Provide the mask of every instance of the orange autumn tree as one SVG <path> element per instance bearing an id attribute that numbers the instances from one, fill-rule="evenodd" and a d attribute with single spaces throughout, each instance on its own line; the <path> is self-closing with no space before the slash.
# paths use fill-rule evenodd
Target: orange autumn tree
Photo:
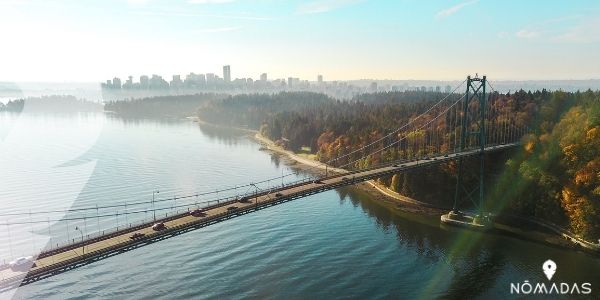
<path id="1" fill-rule="evenodd" d="M 593 240 L 600 238 L 600 92 L 589 92 L 582 93 L 574 93 L 554 92 L 551 99 L 541 107 L 539 125 L 535 133 L 527 136 L 523 139 L 523 148 L 520 154 L 508 161 L 506 170 L 496 187 L 491 202 L 502 203 L 504 209 L 526 216 L 531 216 L 564 226 L 580 236 Z"/>

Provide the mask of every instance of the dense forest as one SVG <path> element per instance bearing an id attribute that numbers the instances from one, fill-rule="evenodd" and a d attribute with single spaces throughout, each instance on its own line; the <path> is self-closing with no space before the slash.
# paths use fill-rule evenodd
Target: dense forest
<path id="1" fill-rule="evenodd" d="M 101 104 L 77 99 L 76 97 L 68 95 L 51 95 L 53 96 L 31 97 L 9 101 L 6 104 L 0 103 L 0 111 L 17 112 L 22 112 L 27 104 L 27 112 L 56 112 L 60 113 L 73 112 L 82 112 L 101 111 L 102 107 Z"/>
<path id="2" fill-rule="evenodd" d="M 161 96 L 123 101 L 106 102 L 104 107 L 105 111 L 113 112 L 122 116 L 133 117 L 173 117 L 178 118 L 192 116 L 198 107 L 207 102 L 224 98 L 226 96 L 221 94 L 207 93 L 201 93 L 203 94 L 170 96 Z"/>
<path id="3" fill-rule="evenodd" d="M 207 122 L 221 125 L 239 127 L 246 127 L 258 130 L 265 121 L 270 119 L 275 116 L 285 116 L 300 111 L 306 112 L 318 110 L 325 105 L 339 102 L 323 94 L 308 92 L 283 92 L 275 94 L 245 94 L 230 96 L 218 101 L 208 102 L 201 107 L 198 111 L 199 118 Z"/>
<path id="4" fill-rule="evenodd" d="M 534 92 L 519 91 L 512 94 L 492 94 L 495 115 L 491 115 L 491 125 L 502 125 L 506 115 L 511 115 L 513 124 L 527 124 L 533 131 L 524 137 L 523 150 L 487 155 L 486 168 L 490 174 L 488 186 L 496 186 L 486 193 L 489 209 L 545 219 L 566 227 L 587 238 L 598 237 L 600 222 L 600 143 L 599 112 L 600 94 L 592 92 L 579 93 L 551 92 L 543 90 Z M 294 151 L 307 146 L 321 162 L 343 156 L 375 141 L 425 111 L 440 98 L 440 93 L 415 93 L 391 92 L 361 95 L 349 101 L 337 101 L 322 95 L 310 93 L 287 93 L 272 95 L 239 95 L 207 103 L 198 110 L 199 117 L 208 122 L 232 126 L 246 126 L 257 129 L 265 136 Z M 442 205 L 450 205 L 452 201 L 457 167 L 454 161 L 422 170 L 418 170 L 379 179 L 381 183 L 405 195 Z M 399 148 L 391 148 L 348 167 L 366 167 L 378 163 L 422 154 L 403 153 Z M 363 153 L 359 152 L 333 163 L 340 165 L 360 157 Z M 478 170 L 476 161 L 467 160 L 465 170 Z M 476 174 L 466 174 L 466 184 L 477 181 Z"/>
<path id="5" fill-rule="evenodd" d="M 323 94 L 304 92 L 289 93 L 285 92 L 272 95 L 262 94 L 232 96 L 223 100 L 209 103 L 201 107 L 198 112 L 200 119 L 212 123 L 223 125 L 247 127 L 258 130 L 268 138 L 285 144 L 287 148 L 296 151 L 304 146 L 309 147 L 325 161 L 335 154 L 343 154 L 339 149 L 324 149 L 335 143 L 338 147 L 351 151 L 352 145 L 357 146 L 379 137 L 385 132 L 394 129 L 396 124 L 400 124 L 431 106 L 434 100 L 439 100 L 440 93 L 382 93 L 361 95 L 351 101 L 334 100 Z M 365 137 L 364 132 L 370 132 Z"/>
<path id="6" fill-rule="evenodd" d="M 523 146 L 520 152 L 508 161 L 504 173 L 497 184 L 496 189 L 490 196 L 491 203 L 497 203 L 510 212 L 544 219 L 569 228 L 574 232 L 584 237 L 594 239 L 600 238 L 600 92 L 567 93 L 558 91 L 553 93 L 550 98 L 542 103 L 538 117 L 538 125 L 535 132 L 526 136 L 523 140 Z"/>

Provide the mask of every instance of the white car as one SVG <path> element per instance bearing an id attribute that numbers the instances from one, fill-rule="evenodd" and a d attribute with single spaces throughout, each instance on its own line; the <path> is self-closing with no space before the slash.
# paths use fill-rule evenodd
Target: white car
<path id="1" fill-rule="evenodd" d="M 32 265 L 33 267 L 33 258 L 32 256 L 29 256 L 25 257 L 21 257 L 14 260 L 9 263 L 9 264 L 11 268 L 20 267 L 28 265 Z"/>

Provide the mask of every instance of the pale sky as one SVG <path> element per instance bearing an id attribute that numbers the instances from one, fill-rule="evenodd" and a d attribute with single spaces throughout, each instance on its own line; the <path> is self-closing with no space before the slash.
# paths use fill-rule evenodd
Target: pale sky
<path id="1" fill-rule="evenodd" d="M 0 0 L 0 81 L 103 81 L 107 78 L 158 74 L 170 80 L 172 74 L 203 73 L 221 74 L 223 64 L 231 65 L 232 77 L 259 77 L 264 71 L 272 78 L 298 77 L 314 81 L 319 73 L 327 80 L 372 79 L 419 79 L 456 80 L 477 72 L 498 80 L 513 79 L 600 79 L 600 1 L 505 1 L 477 0 L 458 1 L 378 0 L 325 0 L 303 1 L 251 0 Z"/>

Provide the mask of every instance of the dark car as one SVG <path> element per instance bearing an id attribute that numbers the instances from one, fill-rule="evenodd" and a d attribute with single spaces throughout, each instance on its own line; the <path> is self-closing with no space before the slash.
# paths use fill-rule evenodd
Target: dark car
<path id="1" fill-rule="evenodd" d="M 155 223 L 152 227 L 153 230 L 158 231 L 165 229 L 166 229 L 166 227 L 164 223 L 160 222 L 159 223 Z"/>
<path id="2" fill-rule="evenodd" d="M 247 196 L 245 197 L 243 197 L 238 200 L 238 202 L 242 203 L 246 203 L 250 202 L 250 200 L 251 198 Z"/>
<path id="3" fill-rule="evenodd" d="M 235 206 L 231 206 L 226 209 L 229 211 L 234 211 L 238 209 L 239 208 Z"/>
<path id="4" fill-rule="evenodd" d="M 342 180 L 345 181 L 349 181 L 350 179 L 346 177 L 342 177 Z"/>
<path id="5" fill-rule="evenodd" d="M 145 234 L 140 232 L 136 232 L 131 235 L 130 236 L 129 238 L 133 240 L 135 240 L 143 238 L 145 235 Z"/>
<path id="6" fill-rule="evenodd" d="M 312 183 L 317 184 L 325 184 L 320 180 L 316 180 L 312 181 Z"/>
<path id="7" fill-rule="evenodd" d="M 280 193 L 276 193 L 275 196 L 276 197 L 280 197 L 284 195 Z"/>
<path id="8" fill-rule="evenodd" d="M 205 211 L 202 209 L 197 209 L 190 211 L 190 215 L 196 217 L 200 217 L 205 215 Z"/>

